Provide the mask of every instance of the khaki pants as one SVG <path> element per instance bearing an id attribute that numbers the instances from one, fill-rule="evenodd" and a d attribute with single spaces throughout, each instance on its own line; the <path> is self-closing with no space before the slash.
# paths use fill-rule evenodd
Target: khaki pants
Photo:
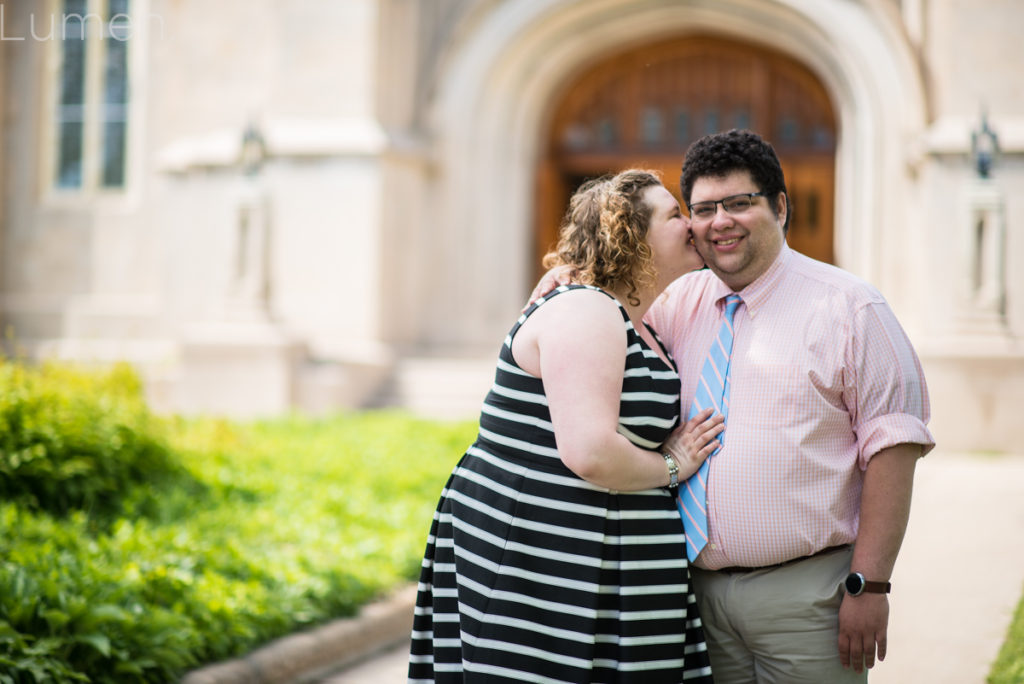
<path id="1" fill-rule="evenodd" d="M 814 556 L 778 567 L 746 572 L 725 572 L 707 571 L 691 566 L 690 570 L 705 630 L 713 675 L 717 684 L 842 684 L 867 682 L 867 670 L 859 674 L 840 665 L 838 649 L 838 613 L 843 594 L 840 585 L 850 569 L 852 547 Z"/>

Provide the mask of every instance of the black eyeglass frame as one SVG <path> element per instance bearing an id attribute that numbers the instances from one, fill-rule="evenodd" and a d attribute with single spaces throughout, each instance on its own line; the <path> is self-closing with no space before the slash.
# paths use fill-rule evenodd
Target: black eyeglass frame
<path id="1" fill-rule="evenodd" d="M 766 193 L 758 191 L 759 192 L 739 193 L 728 196 L 719 200 L 709 200 L 687 205 L 692 220 L 711 220 L 717 213 L 717 205 L 721 204 L 724 211 L 732 216 L 734 214 L 728 208 L 725 203 L 741 197 L 746 197 L 751 199 L 755 197 L 767 197 Z M 714 213 L 703 219 L 694 217 L 694 206 L 705 206 L 710 204 L 714 210 Z"/>

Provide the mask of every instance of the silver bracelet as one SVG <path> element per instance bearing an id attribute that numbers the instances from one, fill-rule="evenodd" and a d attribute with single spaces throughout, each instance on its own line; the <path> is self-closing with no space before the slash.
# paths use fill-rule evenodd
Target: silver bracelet
<path id="1" fill-rule="evenodd" d="M 678 478 L 679 468 L 674 458 L 667 452 L 663 452 L 662 455 L 667 465 L 669 473 L 670 479 L 668 487 L 669 489 L 674 491 L 678 488 L 679 482 Z"/>

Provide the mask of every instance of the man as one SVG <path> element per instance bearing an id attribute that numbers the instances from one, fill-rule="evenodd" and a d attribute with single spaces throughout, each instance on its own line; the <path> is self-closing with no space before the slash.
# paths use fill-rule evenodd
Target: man
<path id="1" fill-rule="evenodd" d="M 783 173 L 772 147 L 751 131 L 732 131 L 703 137 L 689 148 L 681 176 L 682 197 L 690 210 L 693 240 L 709 269 L 677 279 L 648 313 L 649 321 L 670 347 L 680 372 L 684 418 L 692 404 L 707 353 L 722 327 L 724 298 L 737 293 L 741 300 L 733 318 L 727 418 L 721 449 L 709 459 L 706 501 L 707 541 L 691 565 L 715 681 L 809 683 L 865 682 L 868 669 L 885 657 L 889 580 L 906 529 L 916 460 L 935 445 L 927 427 L 929 404 L 924 377 L 916 354 L 883 297 L 871 286 L 848 273 L 790 250 L 784 241 L 790 210 Z M 702 538 L 689 533 L 687 543 L 700 545 Z"/>
<path id="2" fill-rule="evenodd" d="M 888 601 L 885 591 L 906 529 L 916 460 L 935 445 L 926 425 L 929 415 L 927 390 L 918 358 L 886 302 L 873 287 L 845 272 L 792 251 L 784 244 L 790 209 L 782 170 L 772 147 L 753 132 L 736 130 L 701 138 L 688 150 L 681 177 L 681 195 L 690 209 L 693 238 L 709 269 L 676 281 L 650 316 L 656 331 L 669 343 L 681 373 L 684 407 L 694 395 L 704 358 L 721 325 L 723 298 L 735 292 L 743 299 L 735 314 L 727 424 L 721 450 L 711 458 L 707 485 L 708 541 L 695 560 L 692 573 L 707 634 L 714 677 L 721 682 L 837 682 L 866 680 L 866 670 L 885 657 Z"/>

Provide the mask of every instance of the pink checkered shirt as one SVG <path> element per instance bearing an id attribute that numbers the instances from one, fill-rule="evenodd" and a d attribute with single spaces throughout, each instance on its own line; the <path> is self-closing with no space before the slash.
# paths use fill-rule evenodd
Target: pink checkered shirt
<path id="1" fill-rule="evenodd" d="M 920 363 L 909 341 L 880 292 L 850 273 L 808 258 L 785 247 L 768 271 L 739 293 L 744 301 L 736 313 L 728 422 L 723 449 L 711 459 L 708 488 L 709 542 L 694 564 L 711 570 L 729 566 L 758 567 L 772 565 L 856 540 L 863 472 L 874 453 L 901 443 L 921 444 L 925 453 L 935 445 L 927 426 L 930 400 Z M 692 400 L 704 358 L 720 324 L 724 297 L 732 291 L 706 269 L 678 279 L 652 307 L 648 320 L 672 351 L 681 375 L 683 416 Z"/>

